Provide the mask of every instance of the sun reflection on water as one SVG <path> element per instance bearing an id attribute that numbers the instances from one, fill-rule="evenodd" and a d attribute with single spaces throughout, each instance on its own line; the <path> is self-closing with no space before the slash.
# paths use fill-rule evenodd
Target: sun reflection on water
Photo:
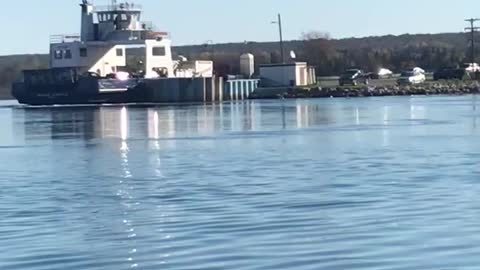
<path id="1" fill-rule="evenodd" d="M 121 143 L 120 150 L 122 174 L 119 183 L 119 191 L 117 195 L 119 196 L 122 202 L 123 210 L 123 218 L 122 223 L 125 228 L 124 230 L 128 244 L 128 254 L 126 260 L 130 265 L 130 268 L 137 268 L 138 264 L 135 259 L 134 255 L 137 253 L 136 240 L 135 240 L 137 236 L 135 226 L 131 216 L 134 211 L 135 213 L 135 208 L 138 204 L 133 195 L 134 188 L 133 181 L 133 175 L 130 168 L 129 159 L 130 148 L 128 143 L 129 131 L 129 124 L 128 111 L 126 107 L 123 107 L 120 111 L 120 127 Z"/>

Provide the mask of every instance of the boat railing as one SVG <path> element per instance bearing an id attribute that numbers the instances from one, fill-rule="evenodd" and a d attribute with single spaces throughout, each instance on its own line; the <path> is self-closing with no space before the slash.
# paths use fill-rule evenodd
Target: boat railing
<path id="1" fill-rule="evenodd" d="M 158 31 L 158 27 L 151 21 L 145 21 L 141 22 L 142 27 L 144 30 L 153 31 Z"/>
<path id="2" fill-rule="evenodd" d="M 125 11 L 137 11 L 141 12 L 142 10 L 142 6 L 138 4 L 130 3 L 121 3 L 119 4 L 110 5 L 96 6 L 94 8 L 94 12 L 103 12 L 120 11 L 124 10 Z"/>
<path id="3" fill-rule="evenodd" d="M 51 35 L 50 38 L 50 44 L 68 43 L 72 42 L 76 42 L 81 41 L 81 36 L 78 34 L 61 34 L 57 35 Z"/>

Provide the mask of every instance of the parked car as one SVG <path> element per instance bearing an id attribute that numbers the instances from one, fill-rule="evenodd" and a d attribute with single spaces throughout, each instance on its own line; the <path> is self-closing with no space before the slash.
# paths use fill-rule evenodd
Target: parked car
<path id="1" fill-rule="evenodd" d="M 346 71 L 340 76 L 339 82 L 340 86 L 348 85 L 352 85 L 355 86 L 361 84 L 369 84 L 369 79 L 368 74 L 364 73 L 362 70 L 358 69 L 350 69 Z"/>
<path id="2" fill-rule="evenodd" d="M 391 70 L 384 68 L 380 68 L 377 72 L 371 73 L 370 78 L 373 79 L 389 79 L 393 77 L 393 72 Z"/>
<path id="3" fill-rule="evenodd" d="M 401 85 L 410 84 L 417 84 L 422 83 L 426 81 L 426 77 L 424 72 L 421 72 L 424 70 L 417 68 L 413 69 L 415 70 L 406 71 L 402 72 L 400 77 L 397 82 Z"/>
<path id="4" fill-rule="evenodd" d="M 418 73 L 425 74 L 425 70 L 419 67 L 416 67 L 411 70 L 415 73 Z"/>
<path id="5" fill-rule="evenodd" d="M 454 79 L 461 80 L 469 79 L 471 73 L 466 70 L 465 68 L 451 67 L 444 67 L 434 72 L 433 77 L 434 80 L 450 80 Z"/>
<path id="6" fill-rule="evenodd" d="M 480 68 L 479 64 L 475 63 L 466 63 L 462 65 L 462 69 L 463 69 L 468 72 L 471 73 L 473 73 L 480 72 Z"/>

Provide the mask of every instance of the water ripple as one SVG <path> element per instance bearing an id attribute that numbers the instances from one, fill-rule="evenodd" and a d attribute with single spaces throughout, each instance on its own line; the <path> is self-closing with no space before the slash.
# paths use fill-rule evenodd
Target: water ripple
<path id="1" fill-rule="evenodd" d="M 0 269 L 28 270 L 93 269 L 291 269 L 299 270 L 334 269 L 396 270 L 405 269 L 477 269 L 479 262 L 480 218 L 479 147 L 477 141 L 480 131 L 471 97 L 413 97 L 371 99 L 275 101 L 232 103 L 201 106 L 164 107 L 144 106 L 43 107 L 34 109 L 4 106 L 0 112 L 5 127 L 0 134 L 0 199 Z"/>

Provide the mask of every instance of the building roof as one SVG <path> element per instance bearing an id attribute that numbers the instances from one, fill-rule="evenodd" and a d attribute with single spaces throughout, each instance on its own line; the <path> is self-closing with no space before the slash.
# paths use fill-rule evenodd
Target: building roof
<path id="1" fill-rule="evenodd" d="M 283 63 L 267 64 L 263 64 L 258 67 L 286 67 L 302 65 L 307 65 L 307 63 L 305 62 L 294 62 L 292 63 Z"/>

